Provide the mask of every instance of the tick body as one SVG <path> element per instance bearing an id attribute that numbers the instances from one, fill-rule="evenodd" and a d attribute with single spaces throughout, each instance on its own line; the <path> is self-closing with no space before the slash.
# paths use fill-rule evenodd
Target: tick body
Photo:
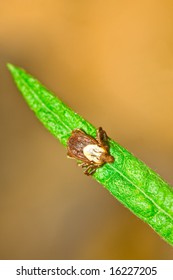
<path id="1" fill-rule="evenodd" d="M 96 139 L 88 135 L 80 129 L 76 129 L 72 131 L 72 134 L 68 140 L 67 149 L 67 153 L 68 157 L 73 158 L 74 158 L 80 161 L 79 165 L 83 168 L 84 168 L 84 174 L 89 175 L 93 174 L 96 170 L 98 168 L 104 164 L 106 163 L 110 163 L 114 161 L 114 158 L 110 155 L 109 150 L 107 143 L 108 138 L 106 133 L 100 126 L 97 130 L 97 134 Z"/>

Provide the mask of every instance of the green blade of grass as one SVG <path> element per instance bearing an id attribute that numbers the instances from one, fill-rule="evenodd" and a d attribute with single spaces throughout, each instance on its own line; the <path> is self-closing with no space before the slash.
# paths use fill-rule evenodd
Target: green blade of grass
<path id="1" fill-rule="evenodd" d="M 106 164 L 97 170 L 93 176 L 100 183 L 115 197 L 120 201 L 135 214 L 148 224 L 163 238 L 170 244 L 173 245 L 173 188 L 162 179 L 153 171 L 129 152 L 114 141 L 110 139 L 109 142 L 111 156 L 112 154 L 115 159 L 114 163 Z M 73 129 L 80 128 L 88 134 L 95 137 L 96 135 L 96 128 L 72 110 L 69 107 L 56 97 L 39 82 L 30 75 L 26 73 L 23 69 L 16 67 L 12 64 L 8 64 L 8 67 L 18 87 L 29 106 L 35 113 L 38 118 L 44 125 L 63 145 L 67 146 L 67 141 L 70 136 Z"/>

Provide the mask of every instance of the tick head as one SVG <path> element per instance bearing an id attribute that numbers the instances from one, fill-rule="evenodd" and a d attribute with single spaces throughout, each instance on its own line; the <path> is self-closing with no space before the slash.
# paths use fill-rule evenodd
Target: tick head
<path id="1" fill-rule="evenodd" d="M 103 154 L 102 157 L 104 161 L 104 162 L 109 163 L 115 162 L 114 161 L 114 157 L 109 154 L 105 153 L 107 154 Z"/>

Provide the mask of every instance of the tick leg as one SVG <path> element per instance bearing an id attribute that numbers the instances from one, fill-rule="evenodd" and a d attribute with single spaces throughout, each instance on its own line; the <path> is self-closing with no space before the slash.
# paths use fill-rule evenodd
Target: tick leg
<path id="1" fill-rule="evenodd" d="M 90 165 L 85 169 L 84 174 L 86 174 L 88 176 L 93 174 L 96 170 L 98 166 L 94 165 Z"/>
<path id="2" fill-rule="evenodd" d="M 69 152 L 68 150 L 67 152 L 67 157 L 69 158 L 73 158 Z"/>
<path id="3" fill-rule="evenodd" d="M 81 168 L 88 167 L 89 163 L 83 162 L 82 163 L 78 163 L 78 167 L 79 166 L 83 167 Z"/>
<path id="4" fill-rule="evenodd" d="M 105 131 L 100 127 L 97 129 L 97 134 L 96 138 L 99 143 L 100 144 L 104 146 L 106 146 L 105 143 L 107 142 L 108 138 L 108 137 Z"/>
<path id="5" fill-rule="evenodd" d="M 85 135 L 85 132 L 80 129 L 75 129 L 71 132 L 74 133 L 79 133 L 79 132 L 84 135 Z"/>
<path id="6" fill-rule="evenodd" d="M 91 161 L 91 162 L 83 162 L 78 164 L 78 166 L 80 166 L 86 170 L 88 170 L 88 169 L 93 168 L 94 165 L 94 162 Z M 85 168 L 86 168 L 86 169 Z M 85 173 L 85 172 L 84 172 Z"/>

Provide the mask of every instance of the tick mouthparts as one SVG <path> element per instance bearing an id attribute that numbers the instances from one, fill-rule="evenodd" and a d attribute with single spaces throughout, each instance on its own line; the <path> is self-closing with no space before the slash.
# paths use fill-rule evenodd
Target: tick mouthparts
<path id="1" fill-rule="evenodd" d="M 114 157 L 110 155 L 107 155 L 106 157 L 106 161 L 107 163 L 111 163 L 114 162 Z"/>

